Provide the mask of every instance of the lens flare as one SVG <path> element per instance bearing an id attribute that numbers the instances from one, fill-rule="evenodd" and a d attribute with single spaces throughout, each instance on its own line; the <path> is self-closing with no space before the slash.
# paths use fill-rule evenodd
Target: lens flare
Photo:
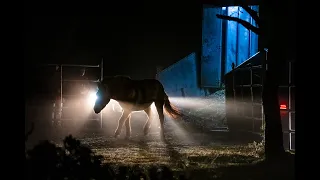
<path id="1" fill-rule="evenodd" d="M 97 100 L 98 97 L 97 97 L 96 93 L 92 92 L 90 93 L 89 94 L 88 99 L 88 103 L 91 107 L 92 106 L 94 105 L 96 100 Z"/>

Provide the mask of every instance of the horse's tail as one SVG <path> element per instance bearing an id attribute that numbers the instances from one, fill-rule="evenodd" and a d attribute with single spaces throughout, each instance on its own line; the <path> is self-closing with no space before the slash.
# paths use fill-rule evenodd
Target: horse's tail
<path id="1" fill-rule="evenodd" d="M 180 117 L 181 117 L 182 114 L 181 113 L 175 106 L 171 104 L 169 100 L 167 95 L 165 93 L 164 106 L 164 112 L 169 115 L 173 118 L 176 119 Z"/>

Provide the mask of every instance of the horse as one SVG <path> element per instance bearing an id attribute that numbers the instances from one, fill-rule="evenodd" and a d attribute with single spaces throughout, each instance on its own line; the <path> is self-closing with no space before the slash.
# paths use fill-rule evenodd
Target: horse
<path id="1" fill-rule="evenodd" d="M 117 101 L 122 108 L 122 115 L 118 121 L 118 125 L 115 131 L 114 136 L 116 139 L 120 134 L 122 128 L 125 122 L 126 130 L 126 134 L 125 138 L 128 139 L 131 137 L 131 127 L 130 123 L 131 113 L 134 111 L 144 111 L 147 115 L 147 120 L 143 128 L 143 132 L 145 136 L 148 135 L 151 124 L 151 106 L 154 102 L 160 121 L 160 138 L 164 141 L 164 113 L 165 113 L 175 119 L 179 118 L 181 115 L 180 111 L 173 105 L 170 102 L 167 95 L 164 90 L 164 88 L 160 81 L 153 79 L 134 80 L 127 76 L 116 75 L 118 76 L 106 77 L 100 82 L 98 82 L 98 90 L 96 94 L 97 96 L 93 109 L 96 114 L 99 114 L 110 101 L 112 99 Z"/>

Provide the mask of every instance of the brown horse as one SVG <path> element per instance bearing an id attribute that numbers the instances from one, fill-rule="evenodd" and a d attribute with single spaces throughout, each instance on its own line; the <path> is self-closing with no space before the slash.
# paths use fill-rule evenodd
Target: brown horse
<path id="1" fill-rule="evenodd" d="M 109 103 L 111 99 L 118 101 L 123 110 L 122 115 L 118 122 L 118 126 L 115 132 L 115 137 L 118 137 L 125 122 L 126 128 L 126 138 L 130 138 L 131 134 L 131 127 L 130 122 L 131 112 L 144 110 L 148 116 L 148 118 L 144 126 L 144 135 L 148 134 L 151 123 L 151 106 L 154 102 L 158 113 L 160 121 L 161 129 L 160 135 L 162 140 L 164 137 L 163 127 L 164 119 L 164 112 L 169 115 L 175 119 L 181 115 L 179 111 L 171 104 L 166 93 L 165 92 L 162 84 L 158 80 L 154 79 L 137 80 L 133 80 L 129 77 L 125 76 L 116 76 L 112 77 L 107 77 L 103 79 L 103 81 L 98 83 L 97 99 L 94 106 L 94 111 L 96 114 L 100 113 L 103 108 Z"/>

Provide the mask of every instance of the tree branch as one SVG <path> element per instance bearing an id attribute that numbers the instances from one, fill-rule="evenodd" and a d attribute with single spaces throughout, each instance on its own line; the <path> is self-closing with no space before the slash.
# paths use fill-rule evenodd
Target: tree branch
<path id="1" fill-rule="evenodd" d="M 241 7 L 246 11 L 247 11 L 249 15 L 253 18 L 258 26 L 260 26 L 260 24 L 261 22 L 257 12 L 250 8 L 247 3 L 246 3 L 242 0 L 235 0 L 236 3 L 240 5 L 240 7 Z"/>
<path id="2" fill-rule="evenodd" d="M 255 34 L 260 35 L 261 31 L 260 33 L 260 29 L 252 25 L 248 22 L 238 18 L 234 17 L 233 17 L 222 15 L 217 14 L 216 16 L 217 18 L 226 20 L 233 21 L 237 22 L 243 25 L 246 29 L 250 30 L 255 33 Z"/>
<path id="3" fill-rule="evenodd" d="M 253 10 L 248 6 L 242 6 L 241 4 L 241 6 L 244 10 L 248 12 L 248 13 L 255 21 L 258 26 L 260 26 L 260 19 L 257 12 Z"/>

